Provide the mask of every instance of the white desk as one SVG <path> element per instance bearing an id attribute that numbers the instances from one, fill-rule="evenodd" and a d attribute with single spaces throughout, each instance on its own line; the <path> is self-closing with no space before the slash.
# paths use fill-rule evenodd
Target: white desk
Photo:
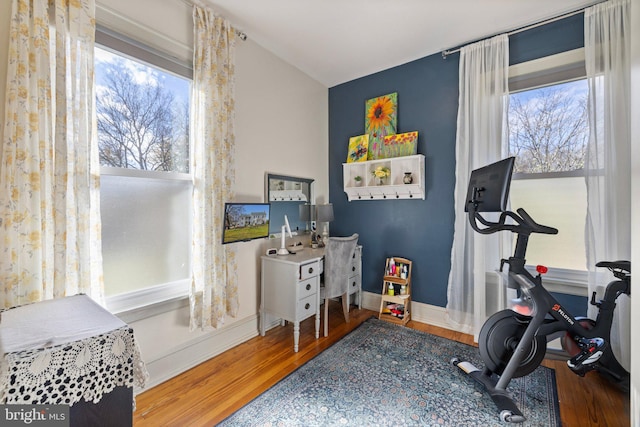
<path id="1" fill-rule="evenodd" d="M 261 260 L 261 294 L 260 317 L 260 333 L 263 337 L 266 332 L 266 314 L 294 323 L 294 351 L 297 352 L 300 332 L 300 322 L 315 315 L 315 337 L 319 339 L 320 321 L 320 301 L 319 297 L 320 279 L 323 269 L 324 248 L 313 249 L 306 248 L 295 254 L 280 256 L 272 256 L 262 255 Z M 349 296 L 358 292 L 358 306 L 361 307 L 361 256 L 362 246 L 358 245 L 352 263 L 352 274 L 349 279 Z"/>

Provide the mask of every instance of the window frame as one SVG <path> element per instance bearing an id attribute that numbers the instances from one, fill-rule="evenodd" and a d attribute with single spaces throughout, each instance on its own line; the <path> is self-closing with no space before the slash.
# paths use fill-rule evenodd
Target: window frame
<path id="1" fill-rule="evenodd" d="M 521 92 L 558 84 L 565 83 L 586 78 L 585 57 L 584 47 L 509 66 L 509 94 Z M 588 297 L 588 271 L 558 268 L 549 268 L 545 276 L 545 288 L 551 292 Z M 584 176 L 584 170 L 541 173 L 514 173 L 512 179 L 520 180 L 531 179 L 578 177 Z M 536 275 L 536 265 L 525 265 L 532 275 Z"/>
<path id="2" fill-rule="evenodd" d="M 130 322 L 142 319 L 178 308 L 188 306 L 188 295 L 191 282 L 191 277 L 183 279 L 105 297 L 105 302 L 108 309 L 126 322 Z M 193 81 L 193 69 L 192 64 L 140 42 L 97 23 L 95 38 L 95 47 L 109 51 L 117 55 L 158 68 L 163 71 Z M 129 178 L 142 178 L 155 180 L 186 181 L 193 183 L 193 176 L 191 172 L 187 173 L 172 171 L 163 171 L 143 170 L 105 166 L 100 166 L 100 176 L 117 176 Z M 191 153 L 191 143 L 189 149 Z"/>

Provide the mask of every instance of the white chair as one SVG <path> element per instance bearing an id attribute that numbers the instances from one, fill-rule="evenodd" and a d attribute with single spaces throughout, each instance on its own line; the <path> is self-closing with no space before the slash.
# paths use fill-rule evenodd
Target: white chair
<path id="1" fill-rule="evenodd" d="M 342 303 L 345 322 L 349 322 L 349 278 L 351 274 L 351 266 L 359 235 L 354 233 L 351 237 L 329 237 L 325 247 L 324 260 L 324 280 L 320 288 L 320 299 L 324 301 L 324 337 L 328 336 L 328 305 L 329 299 L 333 298 L 342 297 Z"/>

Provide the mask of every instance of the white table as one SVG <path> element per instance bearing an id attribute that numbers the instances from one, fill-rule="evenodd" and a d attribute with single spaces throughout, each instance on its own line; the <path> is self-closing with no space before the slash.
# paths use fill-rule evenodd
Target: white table
<path id="1" fill-rule="evenodd" d="M 0 312 L 0 351 L 2 368 L 0 372 L 0 404 L 29 404 L 68 405 L 72 407 L 72 425 L 76 424 L 73 419 L 73 405 L 84 403 L 98 403 L 115 389 L 128 389 L 130 398 L 128 408 L 110 408 L 107 413 L 123 412 L 122 425 L 130 425 L 133 403 L 132 390 L 134 383 L 142 388 L 149 376 L 141 359 L 131 328 L 85 295 L 77 295 L 10 308 Z"/>
<path id="2" fill-rule="evenodd" d="M 293 323 L 294 329 L 294 351 L 298 352 L 300 331 L 300 322 L 315 315 L 315 337 L 319 339 L 320 321 L 320 303 L 319 292 L 321 275 L 324 269 L 324 248 L 313 249 L 307 247 L 295 254 L 285 255 L 261 256 L 261 280 L 260 333 L 263 337 L 266 332 L 266 317 L 270 315 Z M 361 306 L 361 258 L 362 246 L 358 245 L 352 261 L 352 274 L 349 280 L 349 296 L 358 292 L 358 306 Z"/>
<path id="3" fill-rule="evenodd" d="M 297 352 L 300 332 L 300 322 L 315 315 L 315 337 L 319 338 L 320 322 L 319 298 L 320 276 L 323 270 L 323 263 L 324 249 L 316 249 L 306 248 L 295 254 L 287 255 L 262 256 L 261 283 L 260 334 L 264 337 L 266 330 L 266 316 L 271 315 L 293 323 L 294 327 L 294 351 Z"/>

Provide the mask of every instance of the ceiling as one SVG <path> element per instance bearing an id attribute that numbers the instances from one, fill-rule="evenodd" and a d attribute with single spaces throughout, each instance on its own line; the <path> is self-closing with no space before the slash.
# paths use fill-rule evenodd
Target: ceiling
<path id="1" fill-rule="evenodd" d="M 244 32 L 255 42 L 326 86 L 330 87 L 476 40 L 545 20 L 599 2 L 595 0 L 204 0 L 218 13 L 227 17 L 236 28 Z"/>

